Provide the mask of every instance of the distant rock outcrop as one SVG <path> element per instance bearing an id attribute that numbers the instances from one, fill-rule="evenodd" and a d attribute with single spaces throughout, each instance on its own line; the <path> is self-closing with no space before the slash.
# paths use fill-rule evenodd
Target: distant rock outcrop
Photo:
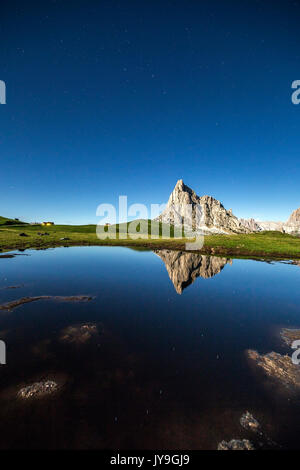
<path id="1" fill-rule="evenodd" d="M 278 221 L 278 222 L 273 221 L 269 221 L 257 222 L 261 230 L 268 231 L 279 231 L 284 233 L 293 234 L 299 234 L 300 232 L 300 208 L 293 212 L 287 221 L 285 222 Z"/>
<path id="2" fill-rule="evenodd" d="M 246 219 L 240 218 L 242 219 L 239 219 L 241 224 L 251 232 L 255 232 L 263 230 L 262 229 L 260 225 L 254 218 Z"/>
<path id="3" fill-rule="evenodd" d="M 293 212 L 287 222 L 287 225 L 295 225 L 300 226 L 300 208 L 299 208 L 294 211 Z"/>
<path id="4" fill-rule="evenodd" d="M 257 223 L 260 229 L 260 231 L 277 231 L 284 232 L 284 223 L 279 221 L 280 222 L 274 221 L 259 221 Z"/>
<path id="5" fill-rule="evenodd" d="M 185 185 L 182 179 L 177 181 L 176 185 L 169 198 L 166 209 L 160 215 L 157 220 L 167 224 L 180 225 L 184 222 L 185 226 L 202 233 L 247 233 L 250 231 L 248 227 L 240 221 L 237 217 L 233 215 L 231 210 L 226 210 L 220 201 L 210 196 L 205 196 L 199 197 L 192 189 Z M 196 223 L 196 219 L 197 207 L 199 210 L 200 216 Z M 191 209 L 190 213 L 187 212 L 188 204 Z"/>
<path id="6" fill-rule="evenodd" d="M 232 263 L 232 260 L 211 256 L 200 255 L 196 253 L 192 253 L 169 250 L 155 250 L 154 253 L 158 255 L 162 260 L 164 262 L 170 278 L 178 294 L 182 293 L 184 289 L 194 282 L 197 277 L 210 278 L 221 272 L 221 271 L 227 263 Z"/>

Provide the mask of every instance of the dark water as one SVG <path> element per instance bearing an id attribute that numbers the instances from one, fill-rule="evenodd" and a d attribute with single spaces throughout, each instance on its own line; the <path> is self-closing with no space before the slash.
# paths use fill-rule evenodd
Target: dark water
<path id="1" fill-rule="evenodd" d="M 7 344 L 7 364 L 0 366 L 0 448 L 179 449 L 216 449 L 221 439 L 252 438 L 238 423 L 241 416 L 247 409 L 261 422 L 265 433 L 284 448 L 299 447 L 300 415 L 299 400 L 270 387 L 249 365 L 245 351 L 251 349 L 265 352 L 293 353 L 280 342 L 278 333 L 281 327 L 300 327 L 300 267 L 291 264 L 222 259 L 165 251 L 157 253 L 113 247 L 80 247 L 26 252 L 15 257 L 0 259 L 0 304 L 27 296 L 52 295 L 58 296 L 87 295 L 96 297 L 89 302 L 38 301 L 20 306 L 12 311 L 0 311 L 0 336 Z M 62 385 L 59 393 L 40 399 L 23 400 L 16 397 L 18 390 L 26 385 L 50 378 Z M 85 324 L 97 326 L 97 334 L 82 336 L 78 327 Z M 5 288 L 22 285 L 16 289 Z"/>

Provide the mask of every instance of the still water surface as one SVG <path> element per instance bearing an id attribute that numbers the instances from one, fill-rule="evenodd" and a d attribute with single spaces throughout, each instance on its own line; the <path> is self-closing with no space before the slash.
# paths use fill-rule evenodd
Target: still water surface
<path id="1" fill-rule="evenodd" d="M 11 311 L 0 311 L 0 337 L 7 345 L 7 364 L 0 366 L 0 448 L 169 449 L 216 449 L 220 441 L 235 438 L 251 438 L 238 422 L 241 416 L 247 409 L 260 421 L 265 433 L 284 448 L 299 447 L 300 415 L 299 399 L 287 397 L 274 387 L 270 387 L 249 365 L 245 351 L 251 349 L 264 353 L 272 351 L 291 355 L 292 351 L 282 344 L 278 335 L 281 327 L 300 327 L 300 267 L 296 265 L 209 257 L 164 250 L 156 252 L 114 247 L 74 247 L 39 251 L 29 250 L 12 258 L 0 258 L 0 304 L 28 296 L 52 295 L 57 296 L 89 295 L 94 298 L 88 302 L 39 301 L 22 305 Z M 49 378 L 57 380 L 61 387 L 60 392 L 41 399 L 23 400 L 17 398 L 17 391 L 26 385 Z M 86 334 L 81 325 L 88 325 L 93 328 Z"/>

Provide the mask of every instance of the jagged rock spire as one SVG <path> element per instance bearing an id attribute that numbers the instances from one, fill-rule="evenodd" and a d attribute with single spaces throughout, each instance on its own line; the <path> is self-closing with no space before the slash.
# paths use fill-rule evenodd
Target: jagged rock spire
<path id="1" fill-rule="evenodd" d="M 289 218 L 287 224 L 299 224 L 300 226 L 300 208 L 299 208 L 294 211 L 293 212 Z"/>
<path id="2" fill-rule="evenodd" d="M 200 225 L 198 222 L 196 229 L 204 233 L 246 233 L 251 231 L 241 223 L 238 218 L 233 215 L 231 211 L 226 210 L 220 201 L 210 196 L 205 196 L 199 197 L 192 189 L 185 185 L 182 179 L 179 179 L 176 184 L 169 198 L 168 203 L 166 208 L 159 217 L 159 221 L 176 225 L 181 224 L 184 217 L 186 225 L 190 224 L 191 228 L 195 229 L 193 225 L 194 215 L 188 219 L 186 216 L 186 206 L 190 205 L 193 211 L 199 210 L 201 213 Z"/>

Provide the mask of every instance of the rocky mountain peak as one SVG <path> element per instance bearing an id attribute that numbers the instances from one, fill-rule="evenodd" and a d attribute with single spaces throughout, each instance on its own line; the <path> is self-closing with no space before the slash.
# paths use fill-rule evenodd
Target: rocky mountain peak
<path id="1" fill-rule="evenodd" d="M 295 234 L 300 234 L 300 208 L 295 210 L 291 215 L 287 222 L 261 221 L 257 221 L 254 219 L 239 219 L 233 214 L 232 209 L 227 210 L 220 201 L 209 195 L 199 196 L 189 187 L 183 181 L 183 179 L 179 179 L 170 195 L 166 208 L 156 219 L 164 223 L 181 227 L 184 220 L 185 229 L 190 228 L 204 235 L 216 233 L 249 233 L 272 230 Z M 186 213 L 186 205 L 192 206 L 192 215 Z M 201 214 L 200 221 L 195 215 Z"/>
<path id="2" fill-rule="evenodd" d="M 262 230 L 267 230 L 280 231 L 284 233 L 295 234 L 299 234 L 300 232 L 300 208 L 299 208 L 294 211 L 286 222 L 277 221 L 273 221 L 257 222 Z"/>
<path id="3" fill-rule="evenodd" d="M 185 185 L 182 179 L 181 179 L 179 180 L 178 180 L 170 196 L 168 202 L 168 206 L 176 204 L 187 203 L 197 204 L 199 198 L 198 197 L 192 189 Z"/>
<path id="4" fill-rule="evenodd" d="M 184 185 L 185 186 L 182 179 L 179 179 L 176 184 L 174 189 L 177 189 L 175 188 L 183 190 Z"/>
<path id="5" fill-rule="evenodd" d="M 293 212 L 288 220 L 287 224 L 292 224 L 290 225 L 296 224 L 300 224 L 300 208 L 299 208 L 294 211 Z"/>
<path id="6" fill-rule="evenodd" d="M 222 203 L 213 197 L 207 195 L 200 197 L 180 179 L 177 182 L 169 198 L 168 203 L 166 208 L 157 219 L 163 222 L 169 224 L 179 225 L 184 218 L 186 226 L 189 225 L 195 230 L 194 224 L 196 208 L 201 212 L 201 220 L 197 228 L 203 233 L 246 233 L 250 231 L 249 228 L 243 225 L 236 216 L 234 216 L 231 210 L 227 211 L 224 207 Z M 191 205 L 193 214 L 189 221 L 186 215 L 186 205 Z"/>

